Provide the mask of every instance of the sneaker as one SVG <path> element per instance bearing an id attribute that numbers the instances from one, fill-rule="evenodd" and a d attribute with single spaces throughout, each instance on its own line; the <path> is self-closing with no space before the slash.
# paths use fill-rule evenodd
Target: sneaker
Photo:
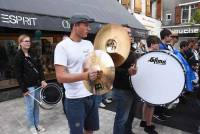
<path id="1" fill-rule="evenodd" d="M 155 129 L 151 126 L 146 126 L 144 129 L 144 131 L 148 133 L 149 134 L 158 134 L 158 132 L 154 130 Z"/>
<path id="2" fill-rule="evenodd" d="M 113 101 L 109 99 L 105 99 L 105 102 L 109 104 L 110 103 Z"/>
<path id="3" fill-rule="evenodd" d="M 38 134 L 38 133 L 35 127 L 31 127 L 30 130 L 31 133 L 34 134 Z"/>
<path id="4" fill-rule="evenodd" d="M 141 121 L 140 123 L 140 127 L 144 127 L 145 128 L 147 126 L 146 121 Z M 151 125 L 152 128 L 155 129 L 155 125 Z"/>
<path id="5" fill-rule="evenodd" d="M 154 114 L 153 117 L 160 121 L 166 121 L 167 119 L 167 117 L 162 114 L 158 115 Z"/>
<path id="6" fill-rule="evenodd" d="M 104 108 L 107 106 L 105 104 L 101 102 L 99 106 L 99 107 Z"/>
<path id="7" fill-rule="evenodd" d="M 43 127 L 44 126 L 39 125 L 37 126 L 37 130 L 43 132 L 47 130 Z"/>

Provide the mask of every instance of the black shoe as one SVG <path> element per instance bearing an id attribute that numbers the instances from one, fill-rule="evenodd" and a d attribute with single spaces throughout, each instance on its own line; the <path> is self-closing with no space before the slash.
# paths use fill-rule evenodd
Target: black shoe
<path id="1" fill-rule="evenodd" d="M 140 127 L 146 127 L 146 121 L 141 121 L 140 123 Z"/>
<path id="2" fill-rule="evenodd" d="M 145 128 L 147 126 L 146 121 L 141 121 L 140 123 L 140 127 L 144 127 Z M 153 125 L 150 126 L 154 129 L 155 129 L 155 126 Z"/>
<path id="3" fill-rule="evenodd" d="M 166 121 L 167 119 L 167 117 L 162 114 L 157 115 L 155 114 L 154 113 L 153 117 L 160 121 Z"/>
<path id="4" fill-rule="evenodd" d="M 155 129 L 151 126 L 146 126 L 144 129 L 144 131 L 148 133 L 149 134 L 158 134 L 158 132 L 154 130 Z"/>

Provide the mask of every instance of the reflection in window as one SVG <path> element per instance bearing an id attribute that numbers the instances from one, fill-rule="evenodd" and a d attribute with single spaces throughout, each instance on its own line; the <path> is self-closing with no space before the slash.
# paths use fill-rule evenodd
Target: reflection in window
<path id="1" fill-rule="evenodd" d="M 17 50 L 17 46 L 15 41 L 13 40 L 0 40 L 0 80 L 12 79 L 15 78 L 14 71 L 14 66 L 13 61 L 14 63 L 14 57 L 16 53 Z"/>
<path id="2" fill-rule="evenodd" d="M 45 74 L 52 73 L 54 73 L 54 50 L 56 45 L 54 42 L 53 44 L 49 41 L 47 39 L 43 39 L 41 40 L 42 44 L 42 63 L 44 71 Z"/>
<path id="3" fill-rule="evenodd" d="M 195 5 L 191 5 L 191 17 L 194 16 L 195 12 L 196 12 L 197 6 Z"/>

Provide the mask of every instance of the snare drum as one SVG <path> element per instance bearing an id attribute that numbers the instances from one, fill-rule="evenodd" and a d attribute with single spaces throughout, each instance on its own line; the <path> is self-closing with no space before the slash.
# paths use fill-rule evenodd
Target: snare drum
<path id="1" fill-rule="evenodd" d="M 54 83 L 48 83 L 48 85 L 44 88 L 41 90 L 40 95 L 40 106 L 45 109 L 50 109 L 54 108 L 54 106 L 58 103 L 59 103 L 62 98 L 63 95 L 62 90 L 60 86 Z"/>
<path id="2" fill-rule="evenodd" d="M 134 89 L 138 95 L 144 101 L 153 105 L 162 105 L 170 103 L 177 99 L 181 93 L 184 88 L 185 84 L 185 76 L 184 69 L 182 65 L 176 57 L 175 55 L 169 52 L 163 51 L 153 51 L 145 54 L 138 59 L 137 64 L 138 69 L 136 75 L 131 76 L 131 82 L 134 88 Z"/>

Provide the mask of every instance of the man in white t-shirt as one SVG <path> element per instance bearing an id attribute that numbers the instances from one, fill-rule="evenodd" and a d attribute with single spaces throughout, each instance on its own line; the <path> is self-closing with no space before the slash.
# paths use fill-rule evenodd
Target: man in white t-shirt
<path id="1" fill-rule="evenodd" d="M 54 56 L 54 63 L 55 67 L 56 75 L 58 82 L 63 83 L 65 90 L 65 96 L 66 96 L 65 100 L 64 105 L 69 126 L 70 130 L 70 134 L 92 134 L 94 131 L 99 129 L 99 123 L 98 106 L 96 100 L 96 96 L 92 95 L 86 88 L 83 83 L 83 80 L 87 80 L 94 81 L 97 77 L 97 70 L 93 70 L 89 69 L 90 70 L 84 73 L 83 64 L 87 55 L 94 50 L 93 46 L 91 42 L 86 40 L 82 39 L 88 36 L 87 35 L 90 29 L 89 23 L 94 22 L 94 20 L 85 15 L 75 15 L 71 17 L 71 33 L 69 37 L 62 41 L 56 46 Z"/>

